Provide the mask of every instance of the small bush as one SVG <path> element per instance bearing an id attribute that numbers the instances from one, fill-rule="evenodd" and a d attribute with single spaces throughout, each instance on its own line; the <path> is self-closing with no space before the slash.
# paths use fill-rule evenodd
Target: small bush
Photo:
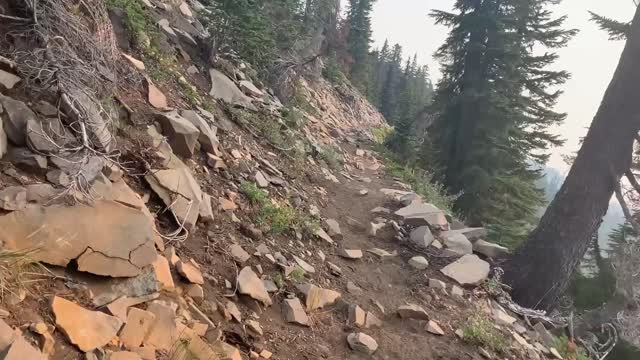
<path id="1" fill-rule="evenodd" d="M 301 268 L 297 267 L 290 273 L 290 277 L 294 282 L 299 283 L 303 281 L 304 281 L 305 273 L 305 271 Z"/>
<path id="2" fill-rule="evenodd" d="M 486 347 L 494 351 L 501 352 L 507 348 L 508 342 L 504 335 L 497 330 L 489 319 L 481 315 L 474 315 L 467 323 L 463 329 L 463 339 L 466 341 L 475 345 Z"/>
<path id="3" fill-rule="evenodd" d="M 347 82 L 347 78 L 342 71 L 338 63 L 334 57 L 328 58 L 322 71 L 323 77 L 329 81 L 334 84 L 342 84 Z"/>
<path id="4" fill-rule="evenodd" d="M 281 273 L 277 273 L 273 278 L 273 280 L 278 289 L 282 289 L 283 288 L 285 284 L 284 279 Z"/>
<path id="5" fill-rule="evenodd" d="M 303 127 L 306 123 L 306 118 L 302 112 L 295 107 L 291 106 L 285 106 L 282 111 L 282 115 L 286 125 L 290 128 L 295 129 L 299 129 Z"/>
<path id="6" fill-rule="evenodd" d="M 342 166 L 344 160 L 342 156 L 338 152 L 335 148 L 329 145 L 325 145 L 320 147 L 319 154 L 320 159 L 324 161 L 329 167 L 335 170 L 339 170 Z"/>
<path id="7" fill-rule="evenodd" d="M 433 180 L 433 175 L 424 170 L 412 167 L 408 165 L 402 165 L 386 154 L 385 158 L 385 162 L 388 170 L 391 175 L 398 178 L 403 182 L 411 186 L 414 192 L 422 196 L 427 201 L 449 214 L 453 214 L 453 206 L 458 196 L 448 194 L 444 185 Z"/>
<path id="8" fill-rule="evenodd" d="M 142 34 L 154 33 L 155 29 L 153 21 L 145 10 L 141 2 L 136 0 L 107 0 L 106 3 L 107 8 L 111 9 L 116 8 L 123 10 L 125 16 L 124 21 L 126 27 L 136 44 L 140 45 Z"/>
<path id="9" fill-rule="evenodd" d="M 309 236 L 314 233 L 319 224 L 296 210 L 287 204 L 277 205 L 273 204 L 269 199 L 268 194 L 263 190 L 259 189 L 255 183 L 249 182 L 243 182 L 240 187 L 241 191 L 245 194 L 251 203 L 257 207 L 256 223 L 262 227 L 267 229 L 273 235 L 279 235 L 291 230 L 296 230 L 301 231 L 303 235 Z"/>
<path id="10" fill-rule="evenodd" d="M 252 204 L 264 206 L 269 201 L 268 194 L 264 191 L 259 188 L 255 183 L 251 182 L 242 182 L 240 188 L 241 190 L 247 197 Z"/>
<path id="11" fill-rule="evenodd" d="M 238 109 L 232 109 L 231 114 L 232 118 L 238 123 L 247 127 L 254 129 L 267 139 L 271 144 L 278 147 L 287 148 L 295 146 L 296 134 L 293 132 L 286 129 L 279 118 L 268 114 L 260 114 Z"/>
<path id="12" fill-rule="evenodd" d="M 372 129 L 371 131 L 374 138 L 375 143 L 380 144 L 385 144 L 389 138 L 393 135 L 394 131 L 393 127 L 387 126 L 383 126 L 381 127 Z"/>
<path id="13" fill-rule="evenodd" d="M 582 349 L 578 348 L 574 351 L 570 349 L 568 337 L 564 336 L 556 337 L 554 341 L 554 347 L 560 354 L 564 359 L 586 360 L 590 360 L 590 357 Z"/>

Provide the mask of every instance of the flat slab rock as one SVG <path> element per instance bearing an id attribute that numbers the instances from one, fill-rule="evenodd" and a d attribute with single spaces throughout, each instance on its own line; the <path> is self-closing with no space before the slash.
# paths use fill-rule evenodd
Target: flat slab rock
<path id="1" fill-rule="evenodd" d="M 69 207 L 63 206 L 52 206 L 48 207 L 34 206 L 0 217 L 0 240 L 7 250 L 37 250 L 30 256 L 35 260 L 44 262 L 51 265 L 66 266 L 73 260 L 77 260 L 78 270 L 104 276 L 121 277 L 133 277 L 141 274 L 143 268 L 149 265 L 156 259 L 155 240 L 155 233 L 149 218 L 141 211 L 113 201 L 95 201 L 94 206 L 78 205 Z"/>
<path id="2" fill-rule="evenodd" d="M 272 301 L 265 287 L 263 282 L 253 271 L 250 267 L 244 267 L 240 272 L 237 279 L 238 283 L 238 289 L 240 294 L 247 295 L 254 299 L 262 302 L 267 305 L 271 305 Z"/>
<path id="3" fill-rule="evenodd" d="M 341 296 L 341 293 L 332 290 L 321 288 L 317 286 L 310 284 L 300 284 L 296 286 L 299 291 L 305 296 L 306 304 L 306 310 L 311 311 L 322 308 L 326 306 L 334 304 Z"/>
<path id="4" fill-rule="evenodd" d="M 441 269 L 441 272 L 448 277 L 456 281 L 461 285 L 477 285 L 487 279 L 490 271 L 490 265 L 486 261 L 482 260 L 476 255 L 464 255 L 463 257 Z"/>
<path id="5" fill-rule="evenodd" d="M 84 352 L 88 352 L 105 345 L 111 341 L 117 334 L 123 323 L 120 319 L 101 312 L 88 310 L 70 301 L 56 296 L 53 300 L 52 305 L 52 309 L 55 316 L 56 325 L 64 332 L 71 342 Z"/>
<path id="6" fill-rule="evenodd" d="M 415 304 L 406 304 L 408 305 L 403 305 L 398 308 L 397 312 L 400 317 L 404 319 L 412 319 L 425 320 L 429 320 L 429 316 L 427 312 L 420 306 Z"/>

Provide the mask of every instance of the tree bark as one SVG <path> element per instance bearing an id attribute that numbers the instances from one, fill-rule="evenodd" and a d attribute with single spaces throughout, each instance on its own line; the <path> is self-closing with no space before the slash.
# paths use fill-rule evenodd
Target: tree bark
<path id="1" fill-rule="evenodd" d="M 634 16 L 631 32 L 614 75 L 577 157 L 561 189 L 543 216 L 537 228 L 530 236 L 526 244 L 505 264 L 505 279 L 513 289 L 511 297 L 523 306 L 542 309 L 554 308 L 568 286 L 569 279 L 585 252 L 591 239 L 607 210 L 609 202 L 620 178 L 631 166 L 634 139 L 640 128 L 640 102 L 637 98 L 640 90 L 640 8 Z"/>

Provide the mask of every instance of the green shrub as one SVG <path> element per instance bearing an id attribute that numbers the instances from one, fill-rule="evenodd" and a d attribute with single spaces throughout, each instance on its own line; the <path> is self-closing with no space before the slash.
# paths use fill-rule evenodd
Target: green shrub
<path id="1" fill-rule="evenodd" d="M 136 44 L 140 44 L 142 34 L 146 34 L 148 35 L 155 32 L 155 28 L 153 24 L 153 21 L 144 8 L 141 1 L 134 0 L 106 0 L 106 4 L 107 8 L 112 9 L 117 8 L 123 10 L 125 15 L 124 22 L 126 27 Z"/>
<path id="2" fill-rule="evenodd" d="M 482 346 L 498 352 L 504 351 L 508 347 L 508 342 L 502 333 L 497 330 L 489 319 L 482 315 L 476 315 L 469 319 L 463 329 L 463 339 L 466 341 L 475 345 Z"/>
<path id="3" fill-rule="evenodd" d="M 328 145 L 320 146 L 318 157 L 322 160 L 331 168 L 335 170 L 339 170 L 342 166 L 344 161 L 342 155 L 338 153 L 338 151 L 332 146 Z"/>
<path id="4" fill-rule="evenodd" d="M 590 357 L 582 349 L 578 348 L 575 354 L 571 354 L 569 348 L 569 340 L 565 335 L 560 337 L 556 337 L 554 341 L 554 347 L 560 354 L 564 359 L 571 359 L 575 358 L 577 360 L 590 360 Z M 571 355 L 576 355 L 572 358 Z"/>
<path id="5" fill-rule="evenodd" d="M 334 57 L 329 57 L 326 61 L 325 65 L 322 71 L 323 77 L 329 81 L 334 84 L 342 84 L 347 82 L 347 78 L 342 71 L 337 61 Z"/>
<path id="6" fill-rule="evenodd" d="M 290 273 L 290 277 L 294 282 L 299 283 L 303 281 L 304 281 L 305 273 L 305 271 L 301 268 L 297 267 Z"/>
<path id="7" fill-rule="evenodd" d="M 268 195 L 265 191 L 261 190 L 255 183 L 251 182 L 245 182 L 247 181 L 241 183 L 240 189 L 247 197 L 251 203 L 255 205 L 259 205 L 263 206 L 267 204 L 269 200 Z"/>
<path id="8" fill-rule="evenodd" d="M 393 127 L 387 126 L 383 126 L 381 127 L 375 128 L 371 130 L 375 143 L 380 144 L 385 144 L 388 139 L 393 135 L 394 131 Z"/>
<path id="9" fill-rule="evenodd" d="M 396 161 L 387 153 L 382 153 L 385 154 L 385 162 L 388 172 L 393 176 L 398 178 L 403 182 L 411 186 L 414 192 L 422 196 L 425 200 L 446 212 L 453 215 L 453 205 L 458 196 L 448 194 L 444 185 L 434 180 L 433 175 L 424 170 L 407 165 L 403 165 Z"/>

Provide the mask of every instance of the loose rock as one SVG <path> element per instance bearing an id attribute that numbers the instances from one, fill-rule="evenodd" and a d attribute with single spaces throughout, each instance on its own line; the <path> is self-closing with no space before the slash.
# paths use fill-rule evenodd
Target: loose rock
<path id="1" fill-rule="evenodd" d="M 352 333 L 348 335 L 347 340 L 349 346 L 352 350 L 364 353 L 370 355 L 374 353 L 377 350 L 378 346 L 377 342 L 371 337 L 369 335 L 362 333 Z"/>
<path id="2" fill-rule="evenodd" d="M 153 313 L 136 308 L 130 308 L 128 314 L 126 323 L 119 335 L 120 340 L 127 349 L 133 349 L 142 345 L 143 340 L 147 335 L 156 317 Z"/>
<path id="3" fill-rule="evenodd" d="M 452 231 L 447 231 L 440 234 L 443 244 L 447 249 L 461 255 L 470 254 L 473 252 L 473 245 L 463 234 Z"/>
<path id="4" fill-rule="evenodd" d="M 342 240 L 343 238 L 339 223 L 336 220 L 332 219 L 326 219 L 324 223 L 325 223 L 327 230 L 328 235 L 332 238 L 339 239 L 337 240 Z"/>
<path id="5" fill-rule="evenodd" d="M 363 327 L 365 326 L 366 318 L 366 314 L 365 312 L 360 306 L 356 305 L 350 305 L 348 311 L 348 321 L 350 325 L 357 327 Z"/>
<path id="6" fill-rule="evenodd" d="M 11 211 L 20 210 L 26 207 L 27 201 L 27 193 L 25 188 L 17 186 L 9 186 L 0 191 L 0 208 L 6 210 Z"/>
<path id="7" fill-rule="evenodd" d="M 498 259 L 506 256 L 509 254 L 509 250 L 505 247 L 495 244 L 479 239 L 473 245 L 473 251 L 494 259 Z"/>
<path id="8" fill-rule="evenodd" d="M 425 258 L 421 256 L 415 256 L 409 260 L 409 265 L 416 269 L 421 270 L 428 268 L 429 264 L 426 258 Z"/>
<path id="9" fill-rule="evenodd" d="M 363 253 L 362 250 L 356 249 L 339 249 L 337 253 L 338 256 L 348 259 L 353 259 L 351 260 L 359 259 L 363 257 Z"/>
<path id="10" fill-rule="evenodd" d="M 263 283 L 251 269 L 250 267 L 244 267 L 240 272 L 238 276 L 238 290 L 240 294 L 247 295 L 254 299 L 262 302 L 267 305 L 271 305 L 272 301 Z"/>
<path id="11" fill-rule="evenodd" d="M 324 289 L 311 284 L 300 284 L 296 286 L 299 291 L 305 296 L 306 303 L 306 307 L 307 311 L 311 311 L 322 308 L 326 306 L 334 304 L 341 296 L 339 292 L 327 289 Z"/>
<path id="12" fill-rule="evenodd" d="M 52 305 L 52 309 L 55 316 L 56 325 L 62 330 L 73 344 L 78 346 L 79 349 L 86 352 L 102 347 L 108 343 L 116 336 L 122 325 L 122 321 L 116 317 L 110 316 L 101 312 L 87 310 L 72 302 L 59 297 L 55 296 Z"/>
<path id="13" fill-rule="evenodd" d="M 204 279 L 198 265 L 197 265 L 193 259 L 191 259 L 188 262 L 180 261 L 176 264 L 176 268 L 179 273 L 187 280 L 192 283 L 201 285 L 204 284 Z"/>
<path id="14" fill-rule="evenodd" d="M 410 238 L 411 242 L 422 248 L 426 248 L 435 240 L 428 226 L 421 226 L 411 231 Z"/>
<path id="15" fill-rule="evenodd" d="M 232 244 L 229 248 L 231 255 L 236 262 L 240 264 L 243 264 L 251 258 L 250 254 L 245 251 L 240 245 L 236 244 Z"/>
<path id="16" fill-rule="evenodd" d="M 430 333 L 437 335 L 444 335 L 445 333 L 437 322 L 430 319 L 427 325 L 427 331 Z"/>
<path id="17" fill-rule="evenodd" d="M 283 302 L 283 312 L 286 322 L 296 323 L 305 326 L 309 326 L 309 319 L 303 307 L 298 298 L 291 299 L 285 299 Z"/>
<path id="18" fill-rule="evenodd" d="M 397 311 L 398 315 L 404 319 L 408 319 L 429 320 L 429 316 L 425 310 L 421 306 L 413 304 L 408 304 L 399 307 Z"/>
<path id="19" fill-rule="evenodd" d="M 461 285 L 477 285 L 487 279 L 490 269 L 488 262 L 482 260 L 475 255 L 466 255 L 449 265 L 440 270 L 443 274 L 456 281 Z"/>
<path id="20" fill-rule="evenodd" d="M 173 111 L 165 113 L 161 113 L 156 116 L 156 118 L 161 124 L 163 134 L 168 137 L 169 143 L 175 153 L 186 158 L 191 158 L 194 153 L 195 147 L 200 135 L 200 131 L 190 121 L 179 115 L 177 111 Z"/>

